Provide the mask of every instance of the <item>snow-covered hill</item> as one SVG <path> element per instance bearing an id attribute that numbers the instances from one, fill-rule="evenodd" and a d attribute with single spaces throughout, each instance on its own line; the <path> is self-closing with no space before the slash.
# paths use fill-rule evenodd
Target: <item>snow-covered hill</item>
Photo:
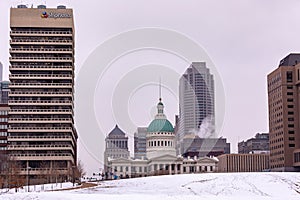
<path id="1" fill-rule="evenodd" d="M 171 200 L 175 199 L 179 200 L 194 199 L 214 200 L 218 199 L 223 200 L 254 200 L 259 199 L 274 200 L 300 200 L 300 173 L 226 173 L 228 174 L 215 173 L 211 174 L 199 174 L 179 175 L 129 179 L 113 181 L 101 182 L 99 186 L 91 188 L 70 191 L 25 193 L 0 195 L 0 199 L 6 200 L 7 199 L 12 200 L 16 199 L 29 200 L 47 200 L 51 199 L 58 200 L 71 200 L 88 199 L 93 200 L 98 199 L 109 200 L 113 199 L 122 200 L 129 200 L 138 199 L 142 200 L 155 199 Z"/>

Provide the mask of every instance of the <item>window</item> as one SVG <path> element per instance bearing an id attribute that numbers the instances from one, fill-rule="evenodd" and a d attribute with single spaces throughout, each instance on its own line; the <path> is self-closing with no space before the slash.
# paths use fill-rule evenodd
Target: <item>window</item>
<path id="1" fill-rule="evenodd" d="M 289 144 L 289 147 L 295 147 L 295 144 Z"/>
<path id="2" fill-rule="evenodd" d="M 294 118 L 288 118 L 288 121 L 294 121 Z"/>
<path id="3" fill-rule="evenodd" d="M 292 71 L 288 71 L 287 70 L 286 75 L 287 82 L 293 82 L 293 76 Z"/>
<path id="4" fill-rule="evenodd" d="M 293 115 L 295 113 L 291 111 L 287 113 L 289 114 L 287 115 Z"/>
<path id="5" fill-rule="evenodd" d="M 293 89 L 293 86 L 287 86 L 287 89 Z"/>
<path id="6" fill-rule="evenodd" d="M 291 141 L 294 141 L 296 139 L 293 137 L 289 137 L 290 142 Z"/>
<path id="7" fill-rule="evenodd" d="M 290 128 L 293 128 L 294 126 L 294 124 L 288 124 L 289 129 Z"/>
<path id="8" fill-rule="evenodd" d="M 293 95 L 293 92 L 287 92 L 287 95 Z"/>
<path id="9" fill-rule="evenodd" d="M 293 105 L 289 105 L 286 107 L 290 108 L 294 108 L 294 106 Z"/>
<path id="10" fill-rule="evenodd" d="M 293 99 L 292 98 L 288 98 L 287 101 L 288 102 L 293 102 Z"/>

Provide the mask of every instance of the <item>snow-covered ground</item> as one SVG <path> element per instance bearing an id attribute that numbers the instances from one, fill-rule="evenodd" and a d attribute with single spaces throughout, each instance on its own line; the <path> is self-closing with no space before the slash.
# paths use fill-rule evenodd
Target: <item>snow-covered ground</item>
<path id="1" fill-rule="evenodd" d="M 147 200 L 151 199 L 176 200 L 200 199 L 211 200 L 221 199 L 222 200 L 254 200 L 258 199 L 269 200 L 300 200 L 300 173 L 214 173 L 209 174 L 195 174 L 183 175 L 161 176 L 142 178 L 120 180 L 112 181 L 100 182 L 100 185 L 92 188 L 80 189 L 69 191 L 43 192 L 18 193 L 12 194 L 4 194 L 0 195 L 0 200 L 13 200 L 17 199 L 28 200 L 76 200 L 83 199 L 126 200 L 131 200 L 136 199 Z"/>
<path id="2" fill-rule="evenodd" d="M 3 194 L 10 194 L 19 193 L 23 193 L 28 192 L 28 189 L 31 192 L 38 192 L 51 191 L 64 189 L 75 188 L 79 186 L 76 183 L 73 187 L 73 183 L 69 182 L 65 182 L 63 183 L 56 183 L 39 185 L 35 185 L 25 186 L 21 188 L 17 188 L 16 192 L 16 189 L 12 189 L 8 190 L 9 189 L 0 189 L 0 195 Z M 1 195 L 0 197 L 2 197 Z"/>

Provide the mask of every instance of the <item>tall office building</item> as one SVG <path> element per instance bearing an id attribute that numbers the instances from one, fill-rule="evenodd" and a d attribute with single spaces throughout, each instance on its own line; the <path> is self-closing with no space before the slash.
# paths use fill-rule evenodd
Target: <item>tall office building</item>
<path id="1" fill-rule="evenodd" d="M 300 163 L 300 140 L 299 113 L 300 77 L 300 54 L 291 54 L 280 61 L 279 67 L 269 74 L 267 78 L 268 86 L 268 95 L 269 117 L 270 164 L 271 171 L 299 171 Z"/>
<path id="2" fill-rule="evenodd" d="M 146 158 L 146 141 L 147 127 L 138 127 L 135 133 L 134 134 L 134 158 L 139 159 Z"/>
<path id="3" fill-rule="evenodd" d="M 1 81 L 0 84 L 0 104 L 8 104 L 8 95 L 10 90 L 9 87 L 9 81 Z"/>
<path id="4" fill-rule="evenodd" d="M 179 127 L 177 131 L 177 154 L 184 154 L 184 149 L 182 145 L 182 142 L 185 135 L 191 133 L 196 134 L 200 137 L 209 137 L 214 136 L 215 122 L 214 85 L 214 81 L 213 76 L 210 71 L 206 66 L 206 62 L 193 62 L 180 79 L 179 84 Z M 208 132 L 201 132 L 201 125 L 205 126 Z"/>
<path id="5" fill-rule="evenodd" d="M 0 84 L 0 156 L 7 153 L 7 143 L 8 145 L 7 138 L 8 113 L 9 109 L 8 104 L 9 82 L 7 81 L 1 81 Z"/>
<path id="6" fill-rule="evenodd" d="M 21 4 L 18 8 L 11 8 L 10 13 L 10 47 L 10 64 L 9 68 L 10 72 L 9 78 L 11 83 L 9 87 L 11 91 L 9 95 L 9 106 L 8 139 L 9 145 L 8 149 L 11 157 L 17 161 L 18 165 L 21 169 L 21 175 L 25 175 L 29 174 L 30 183 L 39 182 L 43 182 L 42 177 L 48 174 L 52 175 L 50 181 L 58 180 L 62 181 L 71 179 L 77 158 L 77 134 L 74 125 L 74 118 L 73 114 L 74 104 L 74 32 L 73 9 L 68 9 L 64 6 L 49 9 L 42 5 L 37 8 L 28 8 Z"/>

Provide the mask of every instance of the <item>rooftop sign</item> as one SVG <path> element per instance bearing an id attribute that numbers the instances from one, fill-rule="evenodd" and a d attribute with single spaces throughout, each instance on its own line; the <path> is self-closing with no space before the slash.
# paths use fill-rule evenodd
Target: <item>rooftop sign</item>
<path id="1" fill-rule="evenodd" d="M 45 11 L 44 11 L 41 16 L 43 18 L 56 18 L 54 19 L 59 18 L 71 18 L 72 16 L 71 14 L 65 13 L 56 13 L 52 12 L 48 13 Z"/>

